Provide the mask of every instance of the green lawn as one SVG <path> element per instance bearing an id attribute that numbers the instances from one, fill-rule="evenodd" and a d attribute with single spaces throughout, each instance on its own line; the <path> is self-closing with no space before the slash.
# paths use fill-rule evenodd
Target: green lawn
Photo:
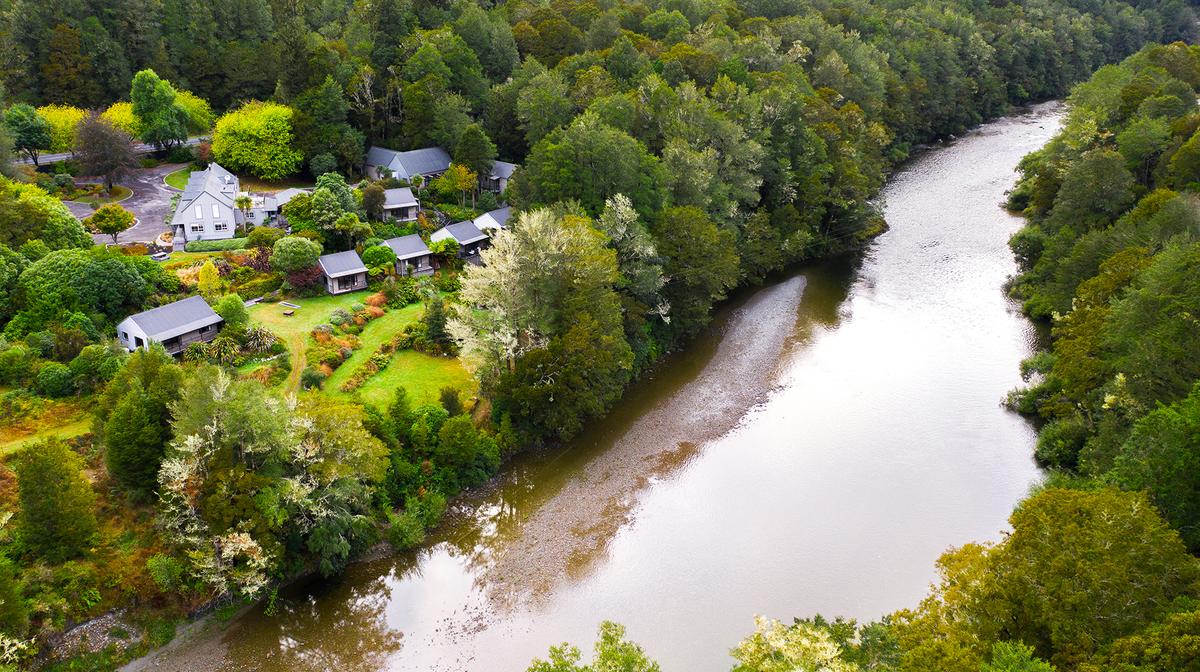
<path id="1" fill-rule="evenodd" d="M 165 176 L 164 181 L 169 186 L 181 190 L 185 189 L 189 178 L 192 168 L 190 165 L 173 172 Z"/>
<path id="2" fill-rule="evenodd" d="M 364 400 L 385 405 L 398 385 L 404 385 L 415 403 L 436 402 L 441 387 L 454 386 L 468 393 L 474 393 L 475 381 L 457 359 L 438 357 L 411 351 L 403 351 L 395 354 L 389 366 L 368 380 L 357 392 Z M 301 307 L 289 318 L 282 313 L 290 308 L 277 304 L 260 303 L 250 308 L 251 318 L 272 330 L 286 341 L 291 353 L 292 371 L 284 385 L 285 391 L 295 391 L 298 387 L 300 373 L 306 365 L 305 355 L 311 328 L 326 321 L 336 308 L 348 309 L 353 303 L 361 303 L 368 295 L 365 291 L 349 294 L 290 300 Z M 406 325 L 419 319 L 423 308 L 417 303 L 401 309 L 389 311 L 383 316 L 367 324 L 359 336 L 361 347 L 333 373 L 324 386 L 325 393 L 337 397 L 350 396 L 337 388 L 386 341 L 390 339 Z"/>
<path id="3" fill-rule="evenodd" d="M 314 182 L 306 179 L 296 178 L 287 178 L 279 180 L 264 180 L 248 175 L 242 174 L 238 176 L 241 189 L 248 192 L 267 193 L 273 193 L 290 188 L 309 188 L 314 186 Z"/>
<path id="4" fill-rule="evenodd" d="M 338 308 L 348 309 L 352 304 L 361 302 L 369 295 L 365 292 L 353 292 L 337 296 L 327 295 L 304 299 L 290 299 L 289 302 L 299 305 L 292 316 L 285 316 L 284 312 L 292 309 L 279 303 L 259 303 L 249 309 L 251 319 L 262 324 L 285 340 L 291 354 L 292 369 L 284 385 L 285 391 L 290 392 L 298 388 L 300 374 L 305 365 L 305 356 L 309 334 L 316 325 L 325 322 L 331 313 Z"/>
<path id="5" fill-rule="evenodd" d="M 75 437 L 91 431 L 92 418 L 89 413 L 83 412 L 77 417 L 73 417 L 66 423 L 44 428 L 34 433 L 15 436 L 0 434 L 0 455 L 16 450 L 26 443 L 49 438 L 56 437 L 65 439 Z"/>
<path id="6" fill-rule="evenodd" d="M 340 392 L 340 385 L 382 345 L 407 325 L 419 319 L 423 311 L 421 304 L 412 304 L 402 309 L 393 310 L 366 325 L 360 337 L 362 347 L 337 369 L 324 385 L 325 392 L 333 396 L 346 396 L 357 393 L 366 401 L 385 406 L 399 384 L 405 387 L 414 403 L 437 403 L 440 389 L 448 385 L 473 394 L 475 381 L 456 358 L 435 356 L 408 350 L 396 353 L 387 368 L 373 376 L 353 394 Z"/>
<path id="7" fill-rule="evenodd" d="M 390 401 L 397 386 L 404 386 L 413 404 L 437 403 L 439 391 L 446 386 L 454 387 L 463 392 L 467 398 L 476 392 L 476 381 L 463 367 L 457 358 L 447 357 L 437 357 L 406 349 L 395 354 L 388 367 L 369 379 L 357 392 L 363 400 L 383 407 Z M 327 386 L 327 390 L 335 396 L 346 396 L 333 386 Z M 339 373 L 346 363 L 335 374 Z"/>

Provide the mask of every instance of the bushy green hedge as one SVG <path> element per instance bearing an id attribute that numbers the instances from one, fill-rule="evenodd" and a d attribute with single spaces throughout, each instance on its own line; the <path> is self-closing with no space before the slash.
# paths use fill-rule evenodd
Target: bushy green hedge
<path id="1" fill-rule="evenodd" d="M 204 240 L 188 242 L 185 246 L 185 251 L 190 252 L 202 252 L 225 251 L 239 250 L 246 249 L 248 244 L 248 239 L 244 237 L 240 238 L 235 238 L 219 240 Z"/>

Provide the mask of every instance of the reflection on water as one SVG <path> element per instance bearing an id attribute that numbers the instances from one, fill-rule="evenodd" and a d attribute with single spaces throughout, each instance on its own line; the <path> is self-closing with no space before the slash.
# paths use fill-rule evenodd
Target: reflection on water
<path id="1" fill-rule="evenodd" d="M 617 410 L 574 445 L 519 459 L 492 487 L 459 503 L 425 550 L 355 566 L 340 580 L 293 587 L 280 596 L 280 615 L 251 611 L 226 630 L 160 660 L 160 669 L 199 669 L 216 655 L 223 670 L 521 670 L 551 644 L 565 639 L 586 646 L 601 619 L 618 620 L 670 670 L 728 670 L 727 650 L 751 628 L 756 612 L 785 619 L 817 612 L 868 619 L 916 603 L 933 577 L 933 560 L 949 546 L 998 537 L 1013 504 L 1039 475 L 1030 458 L 1034 434 L 1024 421 L 1002 410 L 998 401 L 1019 381 L 1018 366 L 1037 334 L 1003 295 L 1002 284 L 1015 269 L 1005 242 L 1021 223 L 998 208 L 1020 157 L 1047 141 L 1058 126 L 1059 108 L 1045 105 L 1028 114 L 999 121 L 916 159 L 890 182 L 881 199 L 891 229 L 861 255 L 824 262 L 734 298 L 709 333 L 638 384 Z"/>

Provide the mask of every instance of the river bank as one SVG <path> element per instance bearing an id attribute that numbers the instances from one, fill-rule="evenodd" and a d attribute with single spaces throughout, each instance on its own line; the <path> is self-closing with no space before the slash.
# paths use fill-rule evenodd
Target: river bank
<path id="1" fill-rule="evenodd" d="M 625 622 L 634 638 L 654 643 L 666 669 L 720 669 L 720 653 L 744 634 L 755 611 L 783 618 L 818 612 L 870 618 L 916 601 L 932 574 L 932 559 L 946 547 L 975 538 L 996 538 L 1011 507 L 1038 475 L 1029 456 L 1033 430 L 998 406 L 1036 334 L 1000 291 L 1013 266 L 1005 242 L 1020 222 L 998 208 L 1019 156 L 1047 140 L 1058 123 L 1059 108 L 1045 105 L 983 127 L 957 141 L 924 153 L 899 171 L 880 198 L 891 229 L 861 256 L 814 266 L 730 305 L 710 335 L 671 358 L 586 437 L 566 449 L 518 459 L 490 488 L 462 499 L 439 531 L 421 551 L 353 566 L 340 581 L 303 583 L 282 592 L 273 618 L 255 607 L 223 629 L 210 628 L 135 669 L 353 670 L 520 669 L 557 640 L 587 641 L 601 617 Z"/>

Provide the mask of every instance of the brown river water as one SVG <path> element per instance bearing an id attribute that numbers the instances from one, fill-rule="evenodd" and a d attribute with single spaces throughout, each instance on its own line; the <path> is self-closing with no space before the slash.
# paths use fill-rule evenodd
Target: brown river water
<path id="1" fill-rule="evenodd" d="M 617 620 L 668 672 L 728 670 L 728 650 L 752 629 L 756 613 L 783 619 L 817 613 L 871 619 L 917 603 L 934 577 L 934 560 L 951 545 L 1000 538 L 1012 507 L 1040 476 L 1031 458 L 1035 431 L 999 403 L 1020 381 L 1017 364 L 1030 353 L 1038 334 L 1001 289 L 1016 268 L 1005 241 L 1022 223 L 999 208 L 1020 157 L 1044 144 L 1059 127 L 1062 107 L 1050 103 L 982 126 L 961 138 L 924 152 L 897 172 L 880 197 L 890 229 L 861 254 L 813 265 L 735 297 L 724 306 L 710 331 L 635 386 L 614 412 L 572 445 L 523 458 L 508 467 L 495 484 L 460 501 L 441 527 L 420 551 L 357 564 L 335 581 L 310 581 L 281 592 L 273 617 L 256 607 L 228 623 L 203 623 L 157 654 L 132 664 L 129 670 L 366 671 L 521 671 L 552 644 L 567 641 L 589 650 L 600 620 Z"/>

